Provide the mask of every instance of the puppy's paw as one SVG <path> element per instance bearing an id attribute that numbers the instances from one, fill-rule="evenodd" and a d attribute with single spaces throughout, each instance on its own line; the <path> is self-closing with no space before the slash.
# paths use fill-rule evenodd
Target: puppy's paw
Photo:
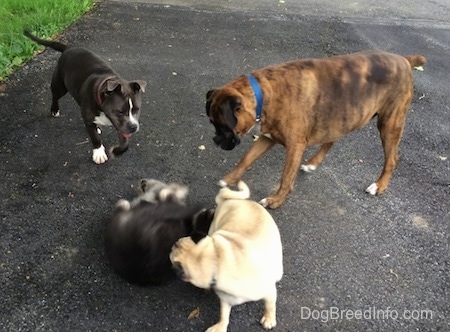
<path id="1" fill-rule="evenodd" d="M 378 187 L 376 183 L 372 183 L 365 191 L 371 195 L 376 195 L 378 190 Z"/>
<path id="2" fill-rule="evenodd" d="M 130 208 L 131 206 L 129 201 L 124 199 L 120 199 L 120 200 L 116 202 L 115 207 L 116 209 L 126 211 L 130 210 Z"/>
<path id="3" fill-rule="evenodd" d="M 186 199 L 189 192 L 189 191 L 188 187 L 182 184 L 176 183 L 171 183 L 164 188 L 163 187 L 159 193 L 159 199 L 161 202 L 168 201 L 173 201 L 181 203 L 184 203 Z"/>
<path id="4" fill-rule="evenodd" d="M 60 115 L 60 110 L 56 110 L 58 111 L 55 113 L 52 112 L 52 116 L 55 117 L 60 117 L 61 113 Z"/>
<path id="5" fill-rule="evenodd" d="M 301 170 L 305 172 L 310 173 L 316 170 L 318 168 L 314 165 L 311 164 L 307 165 L 301 165 Z"/>
<path id="6" fill-rule="evenodd" d="M 276 325 L 276 317 L 266 313 L 261 319 L 260 322 L 266 330 L 267 329 L 271 329 L 275 327 Z"/>
<path id="7" fill-rule="evenodd" d="M 105 148 L 102 144 L 99 148 L 93 150 L 92 160 L 97 164 L 101 164 L 105 163 L 108 159 L 108 157 L 106 153 Z"/>

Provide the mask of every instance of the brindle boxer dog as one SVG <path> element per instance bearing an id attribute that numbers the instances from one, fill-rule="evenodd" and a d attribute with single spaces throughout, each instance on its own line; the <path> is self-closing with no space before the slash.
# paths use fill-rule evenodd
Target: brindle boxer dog
<path id="1" fill-rule="evenodd" d="M 241 138 L 260 120 L 260 128 L 261 136 L 233 170 L 218 183 L 222 186 L 235 185 L 241 178 L 245 171 L 259 158 L 277 143 L 286 147 L 286 159 L 280 186 L 277 192 L 259 201 L 264 207 L 277 208 L 283 204 L 287 196 L 292 190 L 305 148 L 310 145 L 321 145 L 317 153 L 300 168 L 304 171 L 310 172 L 315 170 L 322 162 L 326 154 L 336 141 L 351 132 L 366 125 L 376 115 L 378 119 L 377 124 L 383 146 L 385 158 L 384 167 L 378 180 L 365 190 L 371 195 L 382 194 L 386 189 L 393 171 L 398 161 L 398 148 L 404 125 L 407 111 L 413 97 L 413 85 L 412 68 L 423 65 L 427 60 L 421 55 L 402 56 L 380 51 L 368 51 L 346 55 L 319 59 L 305 59 L 288 62 L 256 70 L 250 75 L 242 75 L 220 88 L 207 92 L 206 112 L 216 131 L 214 142 L 224 150 L 231 150 L 239 143 Z"/>

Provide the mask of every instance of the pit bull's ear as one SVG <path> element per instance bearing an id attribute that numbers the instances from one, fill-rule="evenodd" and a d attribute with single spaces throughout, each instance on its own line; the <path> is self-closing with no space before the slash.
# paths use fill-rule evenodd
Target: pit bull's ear
<path id="1" fill-rule="evenodd" d="M 107 80 L 106 85 L 106 92 L 111 92 L 117 89 L 117 88 L 121 88 L 120 82 L 119 81 L 114 79 L 109 79 L 111 80 Z"/>
<path id="2" fill-rule="evenodd" d="M 237 124 L 237 118 L 235 114 L 241 107 L 242 103 L 242 101 L 240 97 L 232 96 L 228 96 L 220 105 L 221 110 L 222 110 L 225 122 L 228 126 L 229 128 L 234 129 Z"/>
<path id="3" fill-rule="evenodd" d="M 135 81 L 130 82 L 131 89 L 135 92 L 138 92 L 140 90 L 143 92 L 145 92 L 145 88 L 147 84 L 147 81 L 137 80 Z"/>

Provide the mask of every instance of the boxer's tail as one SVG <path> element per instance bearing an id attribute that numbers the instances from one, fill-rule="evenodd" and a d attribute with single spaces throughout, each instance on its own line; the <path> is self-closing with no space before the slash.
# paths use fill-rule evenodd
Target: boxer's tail
<path id="1" fill-rule="evenodd" d="M 221 188 L 215 200 L 217 204 L 221 204 L 223 201 L 231 199 L 240 199 L 242 200 L 250 198 L 250 191 L 248 187 L 243 181 L 239 181 L 238 186 L 238 190 L 236 191 L 229 188 Z"/>
<path id="2" fill-rule="evenodd" d="M 424 56 L 420 55 L 407 55 L 409 56 L 404 56 L 408 61 L 410 63 L 411 67 L 412 68 L 424 65 L 426 63 L 426 59 Z"/>
<path id="3" fill-rule="evenodd" d="M 26 30 L 23 31 L 24 35 L 37 43 L 51 48 L 60 52 L 64 52 L 67 48 L 67 45 L 65 45 L 61 43 L 53 41 L 49 41 L 47 40 L 41 39 L 33 35 L 30 31 Z"/>

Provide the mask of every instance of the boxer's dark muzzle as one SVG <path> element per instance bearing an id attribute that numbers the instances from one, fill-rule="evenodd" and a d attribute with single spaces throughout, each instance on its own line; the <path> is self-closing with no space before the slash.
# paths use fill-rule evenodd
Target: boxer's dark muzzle
<path id="1" fill-rule="evenodd" d="M 236 145 L 240 144 L 240 139 L 233 131 L 226 127 L 219 126 L 215 124 L 214 125 L 216 129 L 216 134 L 214 138 L 213 139 L 216 145 L 220 146 L 221 149 L 226 150 L 230 150 L 234 149 Z"/>

